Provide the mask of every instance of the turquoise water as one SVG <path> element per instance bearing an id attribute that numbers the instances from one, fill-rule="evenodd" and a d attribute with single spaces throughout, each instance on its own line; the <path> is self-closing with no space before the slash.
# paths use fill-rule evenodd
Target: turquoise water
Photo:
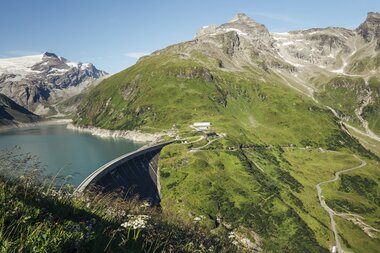
<path id="1" fill-rule="evenodd" d="M 72 175 L 74 178 L 69 182 L 74 185 L 79 185 L 81 181 L 87 177 L 92 172 L 102 165 L 115 158 L 126 153 L 136 150 L 144 145 L 123 139 L 103 138 L 93 136 L 87 133 L 82 133 L 66 129 L 66 124 L 58 124 L 56 125 L 47 125 L 28 128 L 19 128 L 2 131 L 0 133 L 0 150 L 9 147 L 20 146 L 22 153 L 30 153 L 37 156 L 43 165 L 46 165 L 46 174 L 56 174 L 62 167 L 61 175 Z"/>

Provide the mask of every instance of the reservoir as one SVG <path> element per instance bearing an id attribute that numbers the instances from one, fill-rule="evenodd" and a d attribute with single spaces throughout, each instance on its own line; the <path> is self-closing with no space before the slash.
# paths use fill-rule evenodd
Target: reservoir
<path id="1" fill-rule="evenodd" d="M 50 125 L 42 125 L 25 128 L 17 128 L 0 131 L 0 150 L 17 146 L 21 148 L 21 153 L 29 153 L 38 157 L 40 162 L 46 167 L 45 174 L 55 174 L 61 170 L 60 175 L 65 176 L 71 175 L 72 179 L 68 182 L 76 186 L 80 184 L 87 176 L 99 167 L 108 162 L 122 155 L 137 150 L 145 144 L 143 143 L 137 143 L 125 139 L 103 138 L 84 133 L 66 129 L 67 124 L 54 124 Z"/>

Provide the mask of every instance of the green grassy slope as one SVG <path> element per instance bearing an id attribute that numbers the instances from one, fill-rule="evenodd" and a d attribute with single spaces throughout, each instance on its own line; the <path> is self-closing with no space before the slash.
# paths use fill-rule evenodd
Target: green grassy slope
<path id="1" fill-rule="evenodd" d="M 252 69 L 242 72 L 232 72 L 221 69 L 200 57 L 195 55 L 189 59 L 181 59 L 175 54 L 162 54 L 146 58 L 130 68 L 111 77 L 104 81 L 90 93 L 79 109 L 75 122 L 82 125 L 92 125 L 112 129 L 140 129 L 146 131 L 158 131 L 164 129 L 171 129 L 174 123 L 182 132 L 189 132 L 188 126 L 195 121 L 211 121 L 217 131 L 222 132 L 228 131 L 228 135 L 239 141 L 250 143 L 253 139 L 257 142 L 278 144 L 299 143 L 303 139 L 326 145 L 326 136 L 332 135 L 339 132 L 339 128 L 328 111 L 314 104 L 311 100 L 303 97 L 281 83 L 281 79 L 264 71 Z"/>
<path id="2" fill-rule="evenodd" d="M 14 151 L 1 150 L 0 155 L 0 252 L 4 253 L 15 252 L 159 252 L 192 252 L 213 251 L 222 252 L 245 251 L 232 244 L 227 233 L 213 234 L 191 222 L 187 223 L 182 222 L 168 210 L 164 213 L 143 203 L 133 200 L 125 201 L 116 194 L 106 194 L 89 193 L 79 196 L 73 193 L 72 188 L 65 183 L 67 178 L 62 181 L 55 178 L 47 178 L 41 175 L 42 169 L 39 161 L 29 155 L 16 155 Z"/>
<path id="3" fill-rule="evenodd" d="M 175 144 L 166 147 L 162 152 L 160 163 L 160 172 L 163 210 L 172 207 L 183 220 L 190 220 L 202 216 L 201 224 L 216 232 L 226 230 L 253 232 L 244 234 L 253 242 L 262 246 L 265 252 L 326 252 L 334 243 L 328 216 L 320 206 L 316 194 L 315 184 L 331 177 L 336 169 L 357 162 L 350 157 L 354 153 L 372 160 L 377 158 L 343 130 L 329 110 L 283 84 L 283 80 L 269 70 L 250 66 L 231 71 L 221 67 L 217 59 L 191 50 L 188 57 L 181 54 L 187 44 L 179 44 L 142 59 L 135 65 L 107 79 L 91 91 L 82 103 L 74 120 L 76 124 L 113 129 L 137 129 L 147 132 L 153 132 L 174 129 L 180 137 L 196 136 L 188 125 L 198 121 L 211 121 L 213 132 L 226 133 L 226 137 L 216 141 L 202 151 L 194 152 L 190 148 L 202 146 L 201 142 L 187 145 Z M 339 150 L 343 155 L 333 155 L 328 152 L 319 152 L 319 147 L 323 150 Z M 347 113 L 352 113 L 352 109 L 348 103 L 344 107 Z M 334 102 L 333 98 L 327 97 L 326 104 Z M 362 80 L 355 80 L 355 84 L 362 85 Z M 286 149 L 295 146 L 296 150 L 292 152 Z M 337 95 L 348 96 L 342 93 L 338 88 Z"/>
<path id="4" fill-rule="evenodd" d="M 373 55 L 358 59 L 355 59 L 347 66 L 349 73 L 356 74 L 364 74 L 374 70 L 378 70 L 380 66 L 380 53 L 374 53 Z"/>
<path id="5" fill-rule="evenodd" d="M 368 105 L 364 106 L 361 116 L 369 123 L 368 126 L 374 133 L 379 134 L 380 130 L 380 81 L 379 77 L 375 75 L 368 77 L 368 85 L 362 77 L 342 76 L 338 76 L 330 77 L 321 75 L 310 80 L 318 87 L 318 91 L 315 94 L 316 98 L 324 104 L 334 108 L 344 121 L 351 125 L 356 127 L 356 128 L 364 130 L 360 121 L 356 114 L 355 110 L 361 107 L 369 93 L 370 95 L 370 99 Z"/>
<path id="6" fill-rule="evenodd" d="M 354 222 L 363 222 L 369 227 L 378 228 L 380 221 L 379 219 L 380 215 L 380 174 L 378 170 L 379 165 L 375 162 L 367 160 L 367 166 L 362 169 L 343 174 L 340 180 L 332 184 L 324 189 L 328 204 L 336 211 L 342 213 L 353 213 L 359 215 L 358 218 L 351 216 L 351 220 L 347 220 L 347 216 L 338 218 L 339 227 L 341 228 L 342 237 L 345 238 L 344 243 L 345 248 L 349 251 L 360 252 L 364 247 L 369 252 L 377 252 L 380 241 L 379 237 L 380 233 L 375 230 L 368 230 L 370 234 L 366 234 L 366 231 L 358 225 L 355 226 Z"/>
<path id="7" fill-rule="evenodd" d="M 380 76 L 374 76 L 369 79 L 369 86 L 372 92 L 372 99 L 369 105 L 364 108 L 363 113 L 363 117 L 368 121 L 370 129 L 379 135 L 380 133 Z"/>
<path id="8" fill-rule="evenodd" d="M 355 110 L 360 107 L 361 102 L 361 98 L 366 95 L 366 87 L 365 82 L 362 78 L 358 77 L 338 76 L 339 77 L 334 77 L 320 85 L 319 90 L 316 94 L 316 98 L 323 103 L 333 108 L 344 118 L 346 122 L 356 127 L 361 128 L 361 124 L 359 120 L 355 114 Z"/>

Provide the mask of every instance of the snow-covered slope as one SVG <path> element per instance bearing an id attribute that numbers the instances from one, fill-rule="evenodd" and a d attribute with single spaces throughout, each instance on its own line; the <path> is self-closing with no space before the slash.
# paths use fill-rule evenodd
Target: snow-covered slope
<path id="1" fill-rule="evenodd" d="M 27 56 L 14 58 L 10 58 L 0 59 L 0 75 L 5 74 L 15 74 L 21 76 L 25 76 L 33 72 L 38 73 L 38 71 L 32 71 L 31 67 L 41 61 L 42 61 L 43 55 L 44 54 L 40 54 L 40 55 Z"/>
<path id="2" fill-rule="evenodd" d="M 89 85 L 94 81 L 105 76 L 107 73 L 97 69 L 90 63 L 80 63 L 72 62 L 64 58 L 48 52 L 43 54 L 13 58 L 0 59 L 0 92 L 11 98 L 21 105 L 38 114 L 48 114 L 57 113 L 52 110 L 52 105 L 57 103 L 69 96 L 79 94 L 81 90 Z"/>

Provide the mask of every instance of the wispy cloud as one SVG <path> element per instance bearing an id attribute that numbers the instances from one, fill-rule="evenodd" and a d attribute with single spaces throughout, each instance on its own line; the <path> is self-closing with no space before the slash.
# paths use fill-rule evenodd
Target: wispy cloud
<path id="1" fill-rule="evenodd" d="M 138 59 L 139 58 L 147 55 L 150 53 L 144 52 L 130 52 L 123 54 L 127 57 Z"/>
<path id="2" fill-rule="evenodd" d="M 281 21 L 294 24 L 298 24 L 303 23 L 298 20 L 292 18 L 281 14 L 269 12 L 252 12 L 253 15 L 266 18 L 275 20 L 280 21 Z"/>

